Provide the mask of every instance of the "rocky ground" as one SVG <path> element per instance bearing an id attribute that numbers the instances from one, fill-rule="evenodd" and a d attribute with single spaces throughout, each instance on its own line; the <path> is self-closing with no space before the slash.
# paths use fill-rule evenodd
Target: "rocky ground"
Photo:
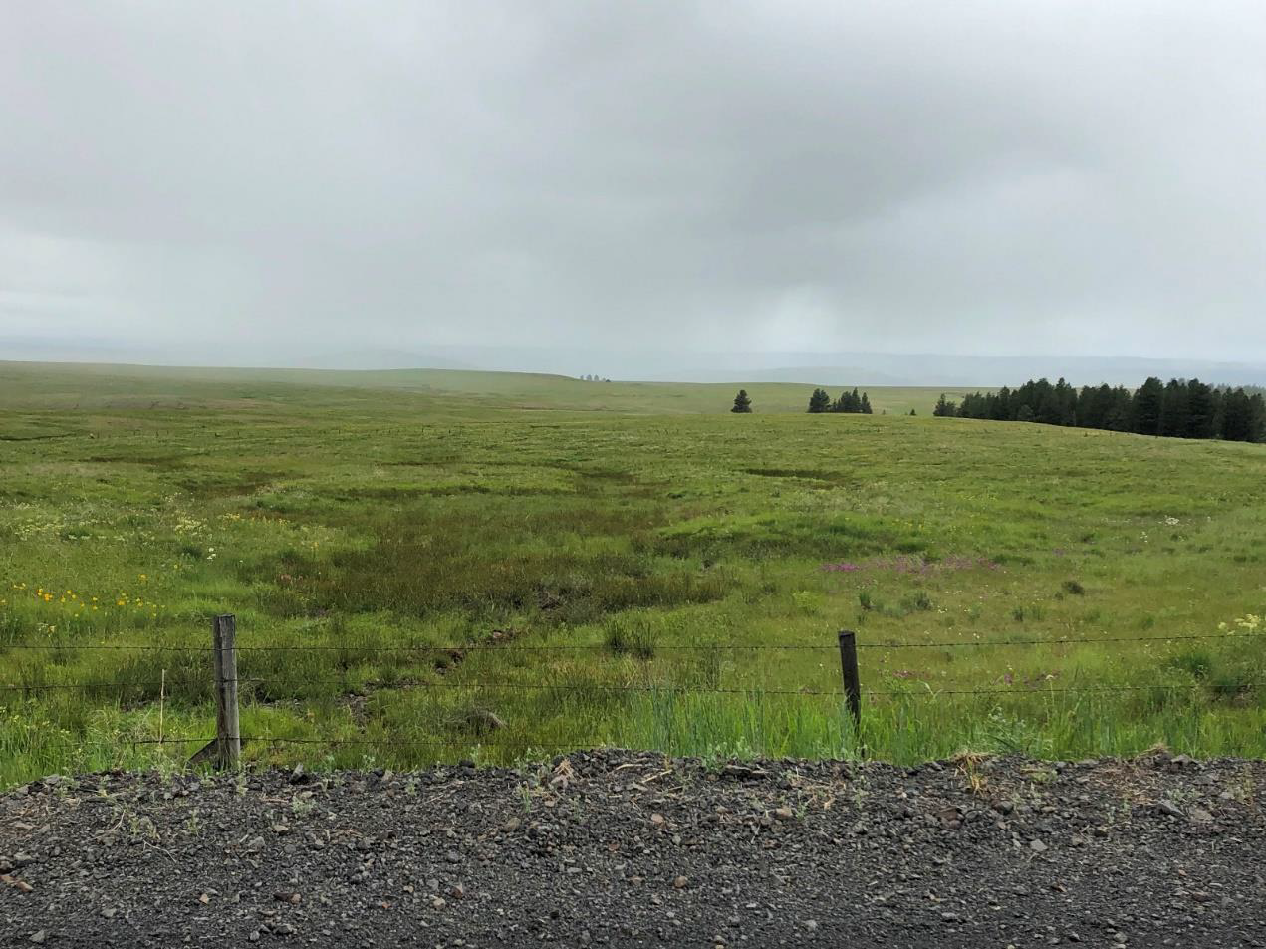
<path id="1" fill-rule="evenodd" d="M 966 759 L 915 768 L 787 761 L 712 766 L 648 754 L 608 751 L 577 755 L 520 771 L 453 767 L 413 774 L 272 772 L 233 777 L 103 775 L 44 779 L 0 798 L 0 945 L 164 946 L 199 945 L 437 946 L 844 945 L 853 947 L 1266 946 L 1266 826 L 1260 806 L 1266 763 L 1237 761 L 1194 762 L 1180 756 L 1054 765 L 1018 759 Z"/>

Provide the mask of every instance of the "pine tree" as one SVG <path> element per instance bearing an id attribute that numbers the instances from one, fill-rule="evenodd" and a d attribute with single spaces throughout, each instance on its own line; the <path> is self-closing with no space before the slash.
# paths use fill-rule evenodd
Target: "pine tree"
<path id="1" fill-rule="evenodd" d="M 831 410 L 833 412 L 847 413 L 855 411 L 852 404 L 850 393 L 845 391 L 836 399 L 832 405 Z"/>
<path id="2" fill-rule="evenodd" d="M 1159 435 L 1161 414 L 1165 388 L 1158 377 L 1148 377 L 1135 395 L 1133 402 L 1132 423 L 1132 430 L 1138 434 Z"/>
<path id="3" fill-rule="evenodd" d="M 1159 434 L 1171 437 L 1186 437 L 1189 424 L 1188 392 L 1185 384 L 1176 379 L 1172 379 L 1165 385 L 1161 407 Z"/>
<path id="4" fill-rule="evenodd" d="M 734 413 L 752 413 L 751 400 L 745 389 L 740 389 L 735 397 L 733 406 L 731 410 Z"/>
<path id="5" fill-rule="evenodd" d="M 953 417 L 957 415 L 957 407 L 955 403 L 947 400 L 945 393 L 941 393 L 934 407 L 932 414 L 935 417 Z M 966 405 L 967 400 L 965 397 L 964 401 Z M 979 417 L 974 415 L 970 417 Z"/>
<path id="6" fill-rule="evenodd" d="M 1248 440 L 1254 442 L 1266 442 L 1266 401 L 1261 392 L 1255 392 L 1250 399 L 1251 415 L 1250 432 Z"/>
<path id="7" fill-rule="evenodd" d="M 1187 384 L 1187 420 L 1186 437 L 1204 439 L 1213 437 L 1216 408 L 1212 388 L 1196 379 L 1192 379 Z"/>
<path id="8" fill-rule="evenodd" d="M 831 399 L 828 393 L 821 388 L 816 388 L 810 398 L 808 405 L 808 413 L 821 413 L 829 411 L 831 407 Z"/>
<path id="9" fill-rule="evenodd" d="M 868 415 L 873 414 L 873 408 L 868 397 L 868 392 L 863 392 L 861 399 L 861 412 Z"/>
<path id="10" fill-rule="evenodd" d="M 1226 440 L 1237 441 L 1247 441 L 1251 439 L 1253 419 L 1253 408 L 1251 400 L 1241 387 L 1226 393 L 1223 402 L 1221 437 Z"/>
<path id="11" fill-rule="evenodd" d="M 1061 376 L 1054 387 L 1054 400 L 1056 416 L 1056 423 L 1063 426 L 1074 426 L 1078 424 L 1076 410 L 1077 395 L 1075 389 Z"/>
<path id="12" fill-rule="evenodd" d="M 1104 426 L 1108 430 L 1120 432 L 1130 431 L 1134 397 L 1133 393 L 1124 386 L 1118 386 L 1110 391 L 1110 402 L 1105 415 Z"/>
<path id="13" fill-rule="evenodd" d="M 914 408 L 911 408 L 909 412 L 909 416 L 913 417 L 916 416 L 916 412 Z"/>

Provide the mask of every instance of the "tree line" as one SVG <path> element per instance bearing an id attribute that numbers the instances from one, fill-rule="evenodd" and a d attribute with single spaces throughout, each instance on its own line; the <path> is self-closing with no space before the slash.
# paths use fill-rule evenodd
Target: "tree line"
<path id="1" fill-rule="evenodd" d="M 1209 385 L 1196 379 L 1172 379 L 1166 384 L 1156 377 L 1149 377 L 1138 390 L 1105 384 L 1078 389 L 1061 378 L 1053 384 L 1046 379 L 1031 380 L 1014 389 L 1005 386 L 995 392 L 965 394 L 960 405 L 941 395 L 934 409 L 933 416 L 1032 422 L 1173 437 L 1260 442 L 1266 441 L 1266 402 L 1260 389 Z"/>
<path id="2" fill-rule="evenodd" d="M 816 413 L 835 412 L 840 413 L 873 414 L 873 410 L 867 392 L 860 393 L 855 387 L 851 392 L 845 391 L 837 399 L 832 400 L 828 392 L 821 388 L 816 388 L 810 398 L 808 405 L 808 413 Z"/>

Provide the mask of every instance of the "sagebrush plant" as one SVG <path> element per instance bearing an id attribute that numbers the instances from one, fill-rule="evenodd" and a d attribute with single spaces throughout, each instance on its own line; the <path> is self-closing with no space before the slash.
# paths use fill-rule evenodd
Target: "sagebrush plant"
<path id="1" fill-rule="evenodd" d="M 1262 564 L 1266 559 L 1266 449 L 927 417 L 938 391 L 870 390 L 879 416 L 803 414 L 804 391 L 760 386 L 749 389 L 761 413 L 736 420 L 708 387 L 571 385 L 565 378 L 426 373 L 301 374 L 4 368 L 0 382 L 0 782 L 117 767 L 178 767 L 214 732 L 209 622 L 219 611 L 237 614 L 242 727 L 248 761 L 315 768 L 408 767 L 433 761 L 505 763 L 601 744 L 707 756 L 883 757 L 898 761 L 1010 750 L 1062 758 L 1140 751 L 1158 742 L 1195 754 L 1266 754 Z M 836 632 L 859 621 L 865 715 L 856 732 L 841 697 Z M 341 739 L 340 745 L 271 743 L 266 738 Z M 130 644 L 181 648 L 76 650 Z M 447 394 L 439 390 L 478 385 L 488 391 Z"/>

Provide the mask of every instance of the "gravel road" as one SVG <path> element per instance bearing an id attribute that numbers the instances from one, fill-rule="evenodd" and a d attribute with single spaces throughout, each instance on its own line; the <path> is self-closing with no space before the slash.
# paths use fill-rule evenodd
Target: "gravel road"
<path id="1" fill-rule="evenodd" d="M 411 774 L 267 772 L 230 777 L 113 774 L 43 779 L 0 798 L 0 946 L 519 946 L 733 946 L 810 945 L 859 947 L 1266 946 L 1266 826 L 1261 809 L 1266 763 L 1164 756 L 1055 765 L 1019 759 L 965 759 L 906 770 L 889 766 L 785 761 L 722 765 L 620 750 L 577 754 L 520 770 L 452 767 Z"/>

